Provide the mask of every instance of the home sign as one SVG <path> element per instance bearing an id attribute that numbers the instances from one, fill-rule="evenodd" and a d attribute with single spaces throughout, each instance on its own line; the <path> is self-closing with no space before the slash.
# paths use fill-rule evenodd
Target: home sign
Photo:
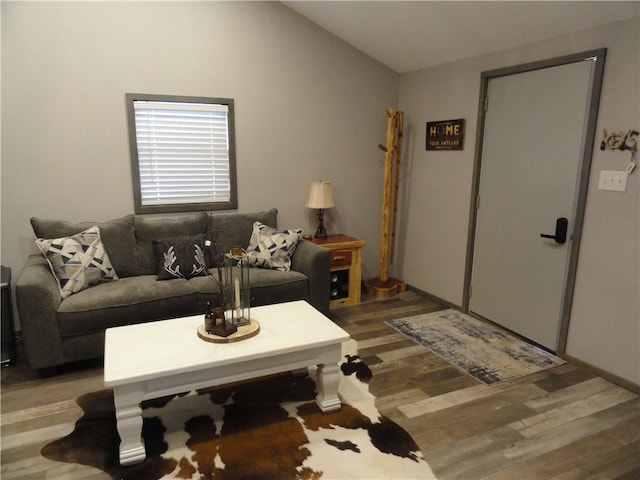
<path id="1" fill-rule="evenodd" d="M 427 122 L 426 127 L 426 150 L 463 150 L 464 140 L 464 133 L 465 119 L 456 119 L 454 120 L 448 120 L 432 122 Z"/>

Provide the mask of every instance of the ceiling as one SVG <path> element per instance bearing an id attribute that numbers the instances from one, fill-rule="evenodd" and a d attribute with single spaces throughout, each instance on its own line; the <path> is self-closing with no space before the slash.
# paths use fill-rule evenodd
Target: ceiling
<path id="1" fill-rule="evenodd" d="M 458 60 L 479 56 L 567 34 L 640 16 L 640 1 L 282 1 L 285 5 L 354 47 L 399 73 L 404 73 Z"/>

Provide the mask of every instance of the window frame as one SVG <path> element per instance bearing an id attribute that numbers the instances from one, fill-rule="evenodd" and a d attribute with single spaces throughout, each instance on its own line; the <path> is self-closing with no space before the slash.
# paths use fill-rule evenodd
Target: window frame
<path id="1" fill-rule="evenodd" d="M 134 199 L 134 209 L 136 214 L 159 213 L 174 213 L 181 212 L 238 209 L 235 137 L 235 123 L 234 98 L 224 98 L 147 94 L 125 93 L 128 123 L 130 154 Z M 228 109 L 227 116 L 228 134 L 229 190 L 230 197 L 228 201 L 171 203 L 148 205 L 143 205 L 141 188 L 140 167 L 134 106 L 136 101 L 193 103 L 225 105 Z"/>

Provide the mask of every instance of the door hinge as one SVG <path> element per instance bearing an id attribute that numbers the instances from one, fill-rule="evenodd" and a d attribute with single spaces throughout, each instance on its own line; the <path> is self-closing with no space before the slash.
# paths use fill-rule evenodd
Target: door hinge
<path id="1" fill-rule="evenodd" d="M 472 287 L 470 284 L 468 292 L 468 298 L 471 298 L 472 296 Z"/>
<path id="2" fill-rule="evenodd" d="M 485 96 L 484 101 L 484 112 L 487 112 L 488 110 L 488 96 Z"/>
<path id="3" fill-rule="evenodd" d="M 476 210 L 478 210 L 480 206 L 480 196 L 479 193 L 476 199 L 476 207 L 475 205 Z"/>

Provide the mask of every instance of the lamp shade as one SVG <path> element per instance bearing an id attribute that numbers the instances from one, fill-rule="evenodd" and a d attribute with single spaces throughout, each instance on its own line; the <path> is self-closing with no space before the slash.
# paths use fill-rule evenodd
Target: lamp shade
<path id="1" fill-rule="evenodd" d="M 330 182 L 320 181 L 311 182 L 308 198 L 305 206 L 308 208 L 319 209 L 324 209 L 331 208 L 335 206 Z"/>

